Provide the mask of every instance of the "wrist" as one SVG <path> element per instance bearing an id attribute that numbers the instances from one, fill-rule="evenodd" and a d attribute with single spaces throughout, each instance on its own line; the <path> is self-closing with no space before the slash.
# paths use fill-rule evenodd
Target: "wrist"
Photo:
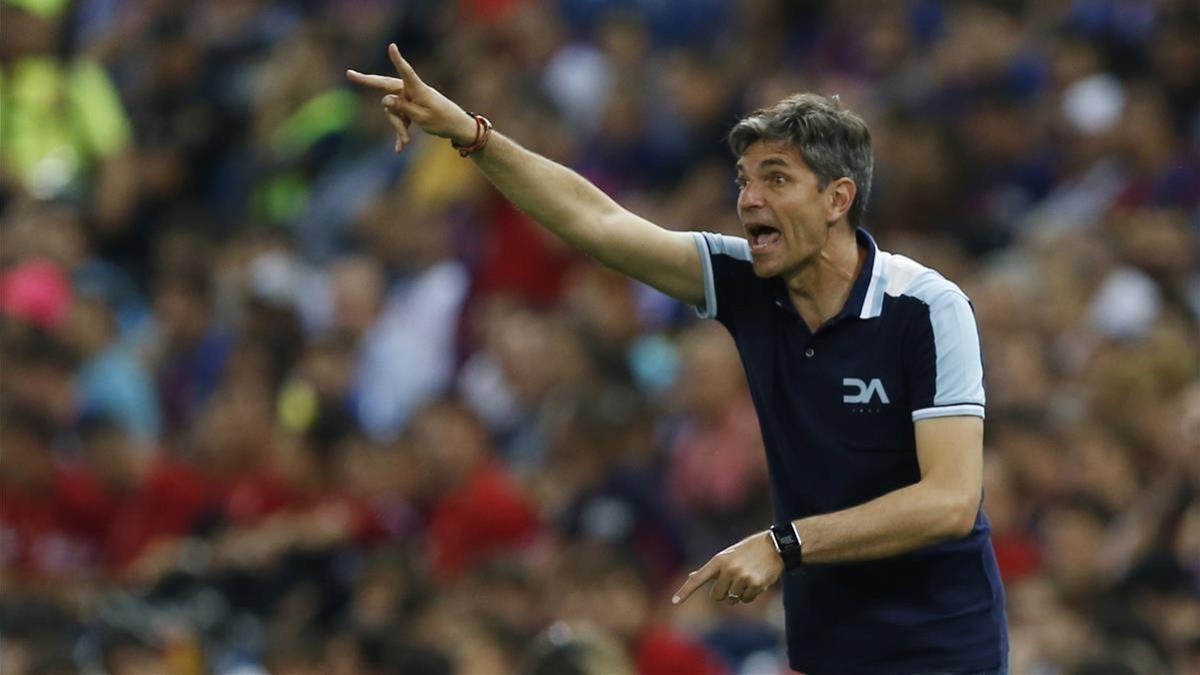
<path id="1" fill-rule="evenodd" d="M 771 542 L 783 562 L 785 570 L 789 573 L 799 572 L 803 564 L 803 541 L 792 520 L 784 523 L 772 526 L 768 531 Z"/>
<path id="2" fill-rule="evenodd" d="M 468 112 L 463 110 L 462 115 L 456 116 L 457 122 L 448 136 L 453 146 L 469 146 L 475 139 L 477 128 L 477 123 L 474 117 Z"/>
<path id="3" fill-rule="evenodd" d="M 475 126 L 474 134 L 471 141 L 464 143 L 456 142 L 452 140 L 452 145 L 459 153 L 461 157 L 466 157 L 482 150 L 487 144 L 490 138 L 492 127 L 492 123 L 485 117 L 474 112 L 466 111 Z"/>

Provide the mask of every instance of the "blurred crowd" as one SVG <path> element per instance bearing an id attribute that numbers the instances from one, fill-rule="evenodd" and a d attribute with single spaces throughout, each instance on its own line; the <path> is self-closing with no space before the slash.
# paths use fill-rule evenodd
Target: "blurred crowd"
<path id="1" fill-rule="evenodd" d="M 801 89 L 836 95 L 871 123 L 878 165 L 866 221 L 882 245 L 943 271 L 972 297 L 984 344 L 987 385 L 985 504 L 1008 594 L 1013 674 L 1036 675 L 1200 674 L 1200 7 L 1186 0 L 457 0 L 221 0 L 0 0 L 0 671 L 5 675 L 124 674 L 772 674 L 786 672 L 778 596 L 733 608 L 696 598 L 677 608 L 666 600 L 690 568 L 772 521 L 760 436 L 737 356 L 724 328 L 564 247 L 509 205 L 443 140 L 424 137 L 398 155 L 376 94 L 348 86 L 343 71 L 390 72 L 385 46 L 395 40 L 423 78 L 522 143 L 579 171 L 633 210 L 668 228 L 739 234 L 731 157 L 722 137 L 740 115 Z"/>

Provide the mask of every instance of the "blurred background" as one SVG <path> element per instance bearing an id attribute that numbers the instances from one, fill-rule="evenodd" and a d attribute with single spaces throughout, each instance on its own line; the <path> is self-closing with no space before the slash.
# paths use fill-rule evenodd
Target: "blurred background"
<path id="1" fill-rule="evenodd" d="M 5 674 L 611 674 L 786 673 L 778 596 L 734 608 L 697 598 L 678 608 L 667 600 L 689 569 L 772 520 L 758 427 L 731 339 L 718 324 L 563 247 L 502 200 L 445 141 L 423 137 L 398 156 L 376 95 L 347 86 L 344 69 L 390 73 L 385 47 L 394 40 L 426 80 L 527 146 L 575 168 L 633 210 L 668 228 L 740 234 L 726 133 L 738 116 L 801 89 L 837 95 L 871 123 L 878 163 L 867 219 L 881 245 L 939 269 L 971 295 L 982 331 L 987 374 L 986 507 L 1008 592 L 1013 674 L 1200 674 L 1200 7 L 1184 0 L 910 1 L 656 0 L 306 0 L 0 0 L 0 672 Z"/>

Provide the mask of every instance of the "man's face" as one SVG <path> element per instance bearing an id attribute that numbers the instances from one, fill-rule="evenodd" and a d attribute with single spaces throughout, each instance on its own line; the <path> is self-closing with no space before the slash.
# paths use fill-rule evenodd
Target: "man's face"
<path id="1" fill-rule="evenodd" d="M 737 163 L 737 181 L 739 186 L 738 213 L 749 240 L 754 271 L 760 277 L 789 276 L 819 255 L 827 240 L 831 211 L 830 194 L 833 182 L 820 191 L 818 178 L 806 165 L 796 148 L 786 141 L 760 140 L 749 146 Z"/>

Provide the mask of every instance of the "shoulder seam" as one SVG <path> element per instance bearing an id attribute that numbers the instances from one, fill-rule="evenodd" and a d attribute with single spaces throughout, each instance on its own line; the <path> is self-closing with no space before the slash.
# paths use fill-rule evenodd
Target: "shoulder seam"
<path id="1" fill-rule="evenodd" d="M 890 288 L 886 289 L 887 294 L 896 297 L 906 296 L 911 297 L 926 304 L 931 305 L 938 300 L 948 294 L 956 294 L 969 301 L 969 297 L 959 286 L 932 268 L 924 268 L 907 280 L 903 287 L 899 289 Z M 924 289 L 914 292 L 913 289 L 922 285 L 927 285 Z"/>

